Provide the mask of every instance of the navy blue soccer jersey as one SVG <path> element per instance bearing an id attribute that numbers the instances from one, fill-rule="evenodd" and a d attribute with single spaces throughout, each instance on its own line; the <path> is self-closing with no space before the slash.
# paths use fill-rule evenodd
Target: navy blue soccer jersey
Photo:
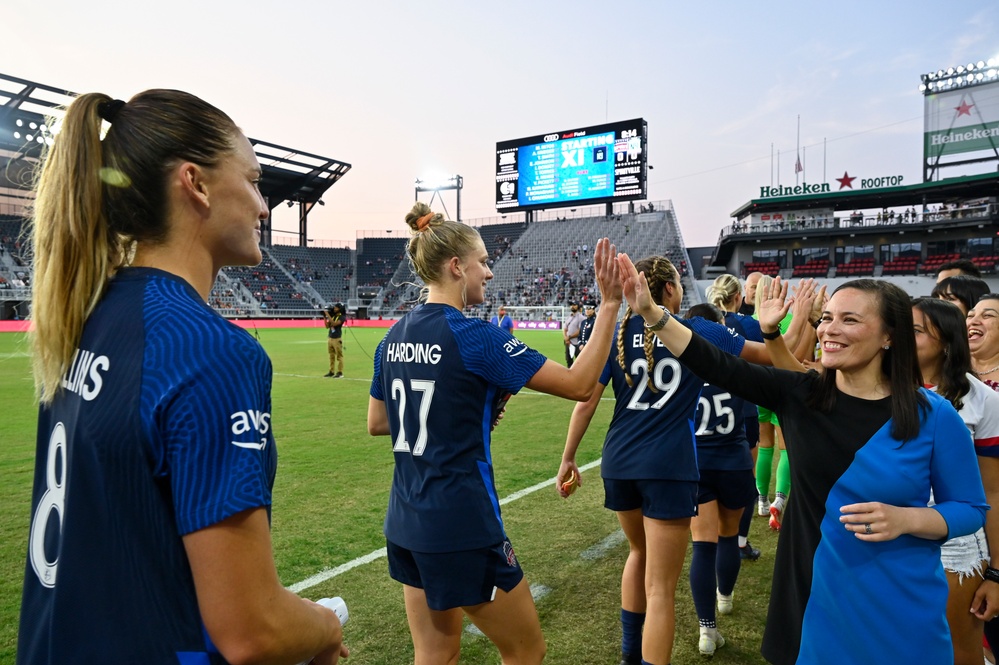
<path id="1" fill-rule="evenodd" d="M 182 279 L 156 269 L 132 268 L 120 271 L 87 321 L 76 356 L 53 403 L 40 409 L 30 531 L 17 656 L 19 665 L 59 663 L 169 663 L 173 665 L 225 663 L 204 630 L 182 537 L 247 509 L 270 506 L 277 456 L 270 421 L 272 368 L 264 351 L 252 337 L 218 316 Z"/>
<path id="2" fill-rule="evenodd" d="M 494 545 L 506 538 L 495 487 L 490 447 L 492 426 L 506 397 L 519 391 L 546 362 L 546 358 L 496 326 L 467 317 L 450 305 L 423 303 L 390 328 L 376 352 L 370 396 L 385 402 L 396 464 L 384 529 L 386 538 L 394 544 L 419 552 L 461 551 Z"/>
<path id="3" fill-rule="evenodd" d="M 652 479 L 694 481 L 699 479 L 694 439 L 693 418 L 703 381 L 678 362 L 657 337 L 653 338 L 653 366 L 649 368 L 644 349 L 644 325 L 640 316 L 634 316 L 624 322 L 624 369 L 620 366 L 617 348 L 613 348 L 600 380 L 602 384 L 612 383 L 615 396 L 615 410 L 604 442 L 601 477 L 612 479 Z M 732 355 L 741 353 L 745 340 L 727 327 L 699 318 L 688 320 L 674 319 Z M 631 386 L 626 382 L 625 371 L 631 376 Z"/>
<path id="4" fill-rule="evenodd" d="M 739 471 L 753 469 L 753 462 L 745 432 L 745 411 L 743 399 L 706 382 L 701 391 L 694 419 L 698 466 L 699 470 Z M 755 406 L 753 412 L 755 418 Z"/>

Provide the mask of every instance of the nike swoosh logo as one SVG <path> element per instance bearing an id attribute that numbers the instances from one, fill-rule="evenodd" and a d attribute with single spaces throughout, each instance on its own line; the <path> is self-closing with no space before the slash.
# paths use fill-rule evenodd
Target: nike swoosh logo
<path id="1" fill-rule="evenodd" d="M 251 442 L 247 442 L 231 441 L 231 444 L 243 448 L 248 449 L 263 450 L 266 446 L 267 442 L 265 438 L 258 443 Z"/>

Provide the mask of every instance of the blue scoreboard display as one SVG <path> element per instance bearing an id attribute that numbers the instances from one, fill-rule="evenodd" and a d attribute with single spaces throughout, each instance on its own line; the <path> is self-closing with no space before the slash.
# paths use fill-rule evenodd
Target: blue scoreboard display
<path id="1" fill-rule="evenodd" d="M 646 195 L 647 171 L 647 125 L 643 118 L 557 132 L 497 143 L 496 170 L 496 208 L 504 212 L 564 207 L 572 205 L 644 199 Z"/>

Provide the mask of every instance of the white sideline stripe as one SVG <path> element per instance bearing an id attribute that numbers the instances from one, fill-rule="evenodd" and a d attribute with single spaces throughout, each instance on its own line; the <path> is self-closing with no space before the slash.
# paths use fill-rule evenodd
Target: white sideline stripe
<path id="1" fill-rule="evenodd" d="M 602 558 L 612 549 L 626 540 L 623 530 L 619 529 L 606 537 L 603 540 L 581 552 L 580 558 L 591 561 Z"/>
<path id="2" fill-rule="evenodd" d="M 381 548 L 368 554 L 331 569 L 327 569 L 286 588 L 295 593 L 299 593 L 358 567 L 375 561 L 387 555 L 387 548 Z M 504 505 L 539 490 L 554 484 L 556 478 L 552 478 L 520 491 L 499 500 L 500 505 Z M 581 473 L 597 466 L 601 463 L 601 457 L 596 460 L 579 468 Z"/>

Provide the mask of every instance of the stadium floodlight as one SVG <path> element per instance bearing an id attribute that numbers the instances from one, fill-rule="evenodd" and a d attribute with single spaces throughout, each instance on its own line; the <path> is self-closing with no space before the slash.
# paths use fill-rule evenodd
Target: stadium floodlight
<path id="1" fill-rule="evenodd" d="M 451 175 L 438 175 L 434 174 L 423 178 L 417 178 L 415 181 L 415 197 L 417 201 L 421 192 L 432 192 L 429 204 L 431 205 L 436 197 L 440 196 L 440 191 L 454 190 L 456 197 L 456 221 L 461 221 L 461 191 L 463 188 L 463 180 L 462 176 L 457 174 Z M 443 205 L 443 197 L 441 197 L 441 202 Z"/>
<path id="2" fill-rule="evenodd" d="M 987 61 L 980 61 L 939 70 L 922 75 L 919 90 L 925 95 L 942 92 L 964 87 L 978 85 L 993 81 L 999 74 L 996 66 L 999 62 L 999 58 L 991 58 Z M 987 71 L 983 71 L 986 66 L 991 68 Z"/>

